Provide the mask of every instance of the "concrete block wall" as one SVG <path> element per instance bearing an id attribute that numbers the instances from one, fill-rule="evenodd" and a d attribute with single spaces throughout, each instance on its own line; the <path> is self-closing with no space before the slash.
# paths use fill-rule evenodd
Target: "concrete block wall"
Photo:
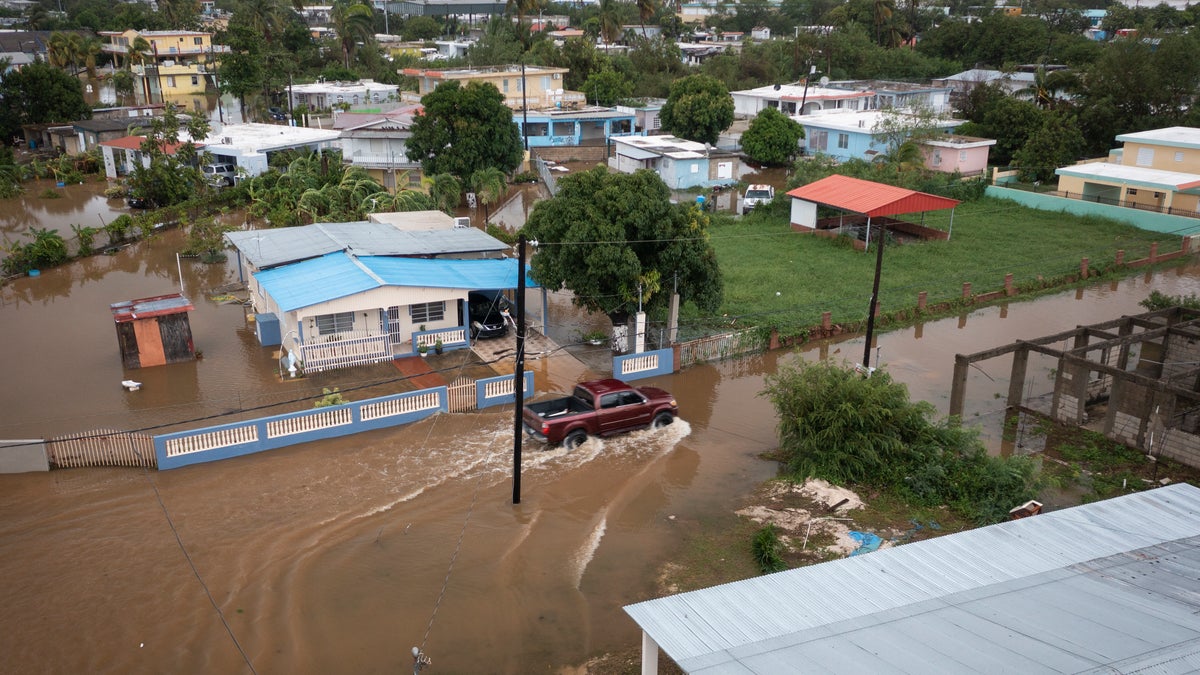
<path id="1" fill-rule="evenodd" d="M 1155 447 L 1150 450 L 1154 455 L 1168 458 L 1192 467 L 1200 467 L 1200 436 L 1183 432 L 1177 429 L 1171 429 L 1166 432 L 1163 441 L 1155 441 Z"/>
<path id="2" fill-rule="evenodd" d="M 1079 411 L 1079 402 L 1078 398 L 1064 393 L 1059 396 L 1058 405 L 1053 414 L 1056 419 L 1073 425 L 1077 419 Z"/>
<path id="3" fill-rule="evenodd" d="M 1112 430 L 1109 435 L 1111 439 L 1130 446 L 1138 447 L 1141 424 L 1141 418 L 1137 416 L 1121 412 L 1117 412 L 1114 416 Z"/>
<path id="4" fill-rule="evenodd" d="M 606 163 L 608 150 L 603 144 L 596 146 L 572 146 L 539 148 L 531 149 L 531 156 L 557 162 L 577 161 L 582 162 L 593 162 L 597 164 Z"/>
<path id="5" fill-rule="evenodd" d="M 1194 371 L 1200 362 L 1200 339 L 1192 338 L 1180 334 L 1172 333 L 1167 335 L 1163 372 L 1163 377 L 1170 379 L 1174 375 L 1188 371 Z"/>

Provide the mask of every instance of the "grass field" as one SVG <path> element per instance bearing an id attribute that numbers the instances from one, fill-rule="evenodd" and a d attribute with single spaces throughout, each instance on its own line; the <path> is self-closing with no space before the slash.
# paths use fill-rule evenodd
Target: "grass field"
<path id="1" fill-rule="evenodd" d="M 970 282 L 975 295 L 1002 289 L 1005 275 L 1012 272 L 1017 289 L 1036 289 L 1079 272 L 1081 258 L 1088 257 L 1091 270 L 1106 270 L 1112 266 L 1118 250 L 1124 250 L 1125 261 L 1144 258 L 1155 241 L 1161 253 L 1176 251 L 1181 237 L 1143 230 L 1111 220 L 1030 209 L 1006 200 L 987 198 L 958 205 L 953 214 L 952 230 L 950 211 L 925 213 L 924 225 L 953 232 L 950 241 L 890 244 L 885 248 L 880 291 L 881 313 L 915 309 L 919 292 L 926 291 L 928 305 L 960 300 L 964 282 Z M 709 233 L 724 277 L 725 295 L 721 312 L 724 325 L 776 327 L 785 336 L 819 324 L 822 312 L 831 311 L 833 323 L 858 323 L 866 320 L 875 268 L 875 250 L 857 252 L 846 242 L 791 232 L 785 212 L 777 208 L 741 218 L 717 216 Z M 686 328 L 712 324 L 685 310 L 682 325 Z M 900 217 L 921 223 L 919 213 Z"/>

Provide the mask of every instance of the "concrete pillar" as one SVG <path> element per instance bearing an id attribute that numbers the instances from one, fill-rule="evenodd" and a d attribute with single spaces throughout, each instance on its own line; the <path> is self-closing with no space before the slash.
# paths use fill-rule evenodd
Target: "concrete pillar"
<path id="1" fill-rule="evenodd" d="M 1118 268 L 1119 267 L 1124 265 L 1124 260 L 1125 250 L 1121 249 L 1116 251 L 1115 264 Z"/>
<path id="2" fill-rule="evenodd" d="M 1085 257 L 1081 259 L 1080 268 L 1081 279 L 1087 279 L 1089 276 L 1089 258 Z"/>
<path id="3" fill-rule="evenodd" d="M 1012 409 L 1022 404 L 1029 353 L 1028 347 L 1023 346 L 1013 353 L 1013 359 L 1010 374 L 1010 383 L 1006 405 Z"/>
<path id="4" fill-rule="evenodd" d="M 1013 273 L 1007 273 L 1004 278 L 1004 289 L 1006 296 L 1012 296 L 1016 293 L 1013 281 Z"/>
<path id="5" fill-rule="evenodd" d="M 832 326 L 831 321 L 831 312 L 826 311 L 822 313 L 821 318 L 821 324 L 822 330 L 826 331 L 830 331 Z"/>
<path id="6" fill-rule="evenodd" d="M 922 291 L 918 293 L 917 306 L 918 311 L 925 311 L 927 304 L 927 291 Z"/>
<path id="7" fill-rule="evenodd" d="M 1151 264 L 1156 263 L 1158 255 L 1158 243 L 1156 242 L 1151 243 L 1148 257 Z"/>
<path id="8" fill-rule="evenodd" d="M 962 289 L 962 298 L 965 300 L 970 299 L 971 295 L 971 289 L 972 287 L 971 282 L 964 282 Z"/>
<path id="9" fill-rule="evenodd" d="M 634 352 L 639 354 L 645 352 L 645 333 L 647 320 L 645 312 L 639 312 L 634 315 Z"/>
<path id="10" fill-rule="evenodd" d="M 952 379 L 952 387 L 949 406 L 949 415 L 952 419 L 952 424 L 961 423 L 965 398 L 965 392 L 969 363 L 963 355 L 955 354 L 955 364 Z"/>
<path id="11" fill-rule="evenodd" d="M 668 344 L 676 344 L 678 341 L 678 329 L 680 305 L 680 296 L 676 293 L 671 296 L 669 309 L 668 322 Z"/>

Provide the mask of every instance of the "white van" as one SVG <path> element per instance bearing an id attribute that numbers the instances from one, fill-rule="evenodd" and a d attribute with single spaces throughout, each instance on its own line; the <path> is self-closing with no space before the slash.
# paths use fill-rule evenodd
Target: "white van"
<path id="1" fill-rule="evenodd" d="M 742 210 L 743 215 L 748 213 L 756 206 L 771 202 L 774 198 L 774 189 L 771 185 L 763 184 L 750 184 L 743 195 Z"/>
<path id="2" fill-rule="evenodd" d="M 233 186 L 236 176 L 236 169 L 235 165 L 226 163 L 219 164 L 210 164 L 202 166 L 202 171 L 206 179 L 211 185 L 218 186 Z"/>

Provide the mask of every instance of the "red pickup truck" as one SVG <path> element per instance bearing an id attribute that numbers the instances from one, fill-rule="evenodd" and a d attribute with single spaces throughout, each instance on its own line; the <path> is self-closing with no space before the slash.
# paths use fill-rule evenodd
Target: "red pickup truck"
<path id="1" fill-rule="evenodd" d="M 603 379 L 578 383 L 572 395 L 526 405 L 523 411 L 523 423 L 527 435 L 551 445 L 561 444 L 568 449 L 574 449 L 583 443 L 589 435 L 606 436 L 649 427 L 658 428 L 672 423 L 677 415 L 678 407 L 675 398 L 664 390 L 654 387 L 635 388 L 617 379 Z"/>

